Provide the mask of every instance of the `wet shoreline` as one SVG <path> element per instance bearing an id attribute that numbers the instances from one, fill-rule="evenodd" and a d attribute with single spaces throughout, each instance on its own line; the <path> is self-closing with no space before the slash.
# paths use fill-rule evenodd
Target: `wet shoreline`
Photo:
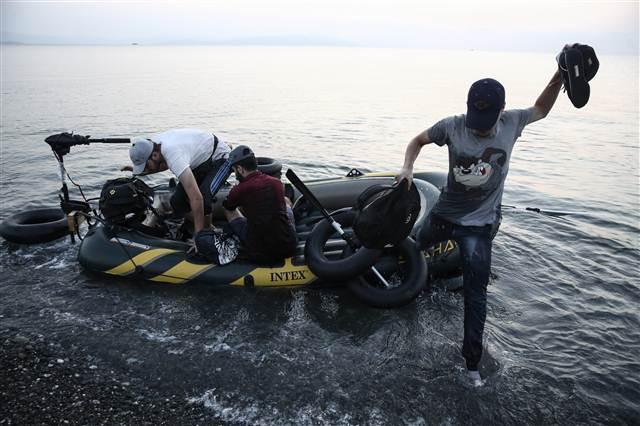
<path id="1" fill-rule="evenodd" d="M 166 394 L 146 384 L 134 375 L 97 366 L 87 361 L 80 347 L 68 349 L 49 341 L 40 335 L 30 335 L 9 329 L 0 329 L 0 425 L 50 424 L 60 425 L 105 424 L 130 424 L 143 425 L 174 424 L 191 425 L 220 423 L 202 405 L 190 403 L 184 394 Z"/>

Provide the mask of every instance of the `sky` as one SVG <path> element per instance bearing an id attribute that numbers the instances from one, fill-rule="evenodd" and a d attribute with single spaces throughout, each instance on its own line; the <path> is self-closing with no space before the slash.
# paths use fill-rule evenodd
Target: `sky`
<path id="1" fill-rule="evenodd" d="M 53 44 L 199 44 L 331 45 L 447 49 L 557 51 L 564 43 L 580 42 L 598 47 L 599 53 L 638 55 L 639 23 L 639 0 L 625 1 L 599 1 L 541 0 L 537 1 L 379 0 L 294 0 L 162 1 L 22 1 L 0 0 L 2 42 Z"/>

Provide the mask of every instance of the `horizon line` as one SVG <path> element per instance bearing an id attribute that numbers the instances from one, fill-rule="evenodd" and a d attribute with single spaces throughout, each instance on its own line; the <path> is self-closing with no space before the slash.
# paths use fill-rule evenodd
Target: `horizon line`
<path id="1" fill-rule="evenodd" d="M 385 46 L 350 43 L 344 43 L 308 42 L 294 43 L 266 41 L 262 42 L 258 41 L 252 42 L 253 41 L 197 42 L 156 42 L 152 43 L 138 42 L 110 42 L 96 43 L 42 42 L 24 42 L 8 40 L 9 41 L 1 40 L 0 45 L 14 46 L 73 47 L 182 47 L 212 46 L 219 47 L 310 47 L 321 48 L 325 47 L 336 48 L 393 49 L 419 50 L 450 51 L 505 52 L 540 53 L 554 53 L 555 51 L 540 49 L 520 49 L 503 47 L 499 49 L 491 49 L 456 47 L 446 47 L 446 48 L 426 46 Z M 639 56 L 638 52 L 628 52 L 620 51 L 618 52 L 610 52 L 605 55 L 618 56 Z"/>

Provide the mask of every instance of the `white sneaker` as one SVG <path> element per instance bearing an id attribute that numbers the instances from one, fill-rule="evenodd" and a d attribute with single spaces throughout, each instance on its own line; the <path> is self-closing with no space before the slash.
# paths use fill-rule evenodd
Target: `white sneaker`
<path id="1" fill-rule="evenodd" d="M 479 373 L 479 371 L 475 370 L 467 370 L 468 377 L 469 377 L 474 387 L 479 387 L 483 385 L 484 383 Z"/>

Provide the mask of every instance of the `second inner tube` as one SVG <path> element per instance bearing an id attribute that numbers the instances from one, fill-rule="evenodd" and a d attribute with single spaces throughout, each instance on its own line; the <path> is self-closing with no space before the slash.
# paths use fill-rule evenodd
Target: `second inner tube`
<path id="1" fill-rule="evenodd" d="M 412 238 L 407 238 L 398 245 L 387 249 L 380 259 L 374 265 L 391 286 L 387 288 L 371 271 L 367 271 L 356 279 L 349 282 L 348 287 L 355 295 L 359 299 L 368 305 L 380 308 L 392 308 L 402 306 L 412 301 L 427 285 L 428 266 L 422 252 L 418 250 Z M 345 255 L 350 250 L 345 249 Z"/>

